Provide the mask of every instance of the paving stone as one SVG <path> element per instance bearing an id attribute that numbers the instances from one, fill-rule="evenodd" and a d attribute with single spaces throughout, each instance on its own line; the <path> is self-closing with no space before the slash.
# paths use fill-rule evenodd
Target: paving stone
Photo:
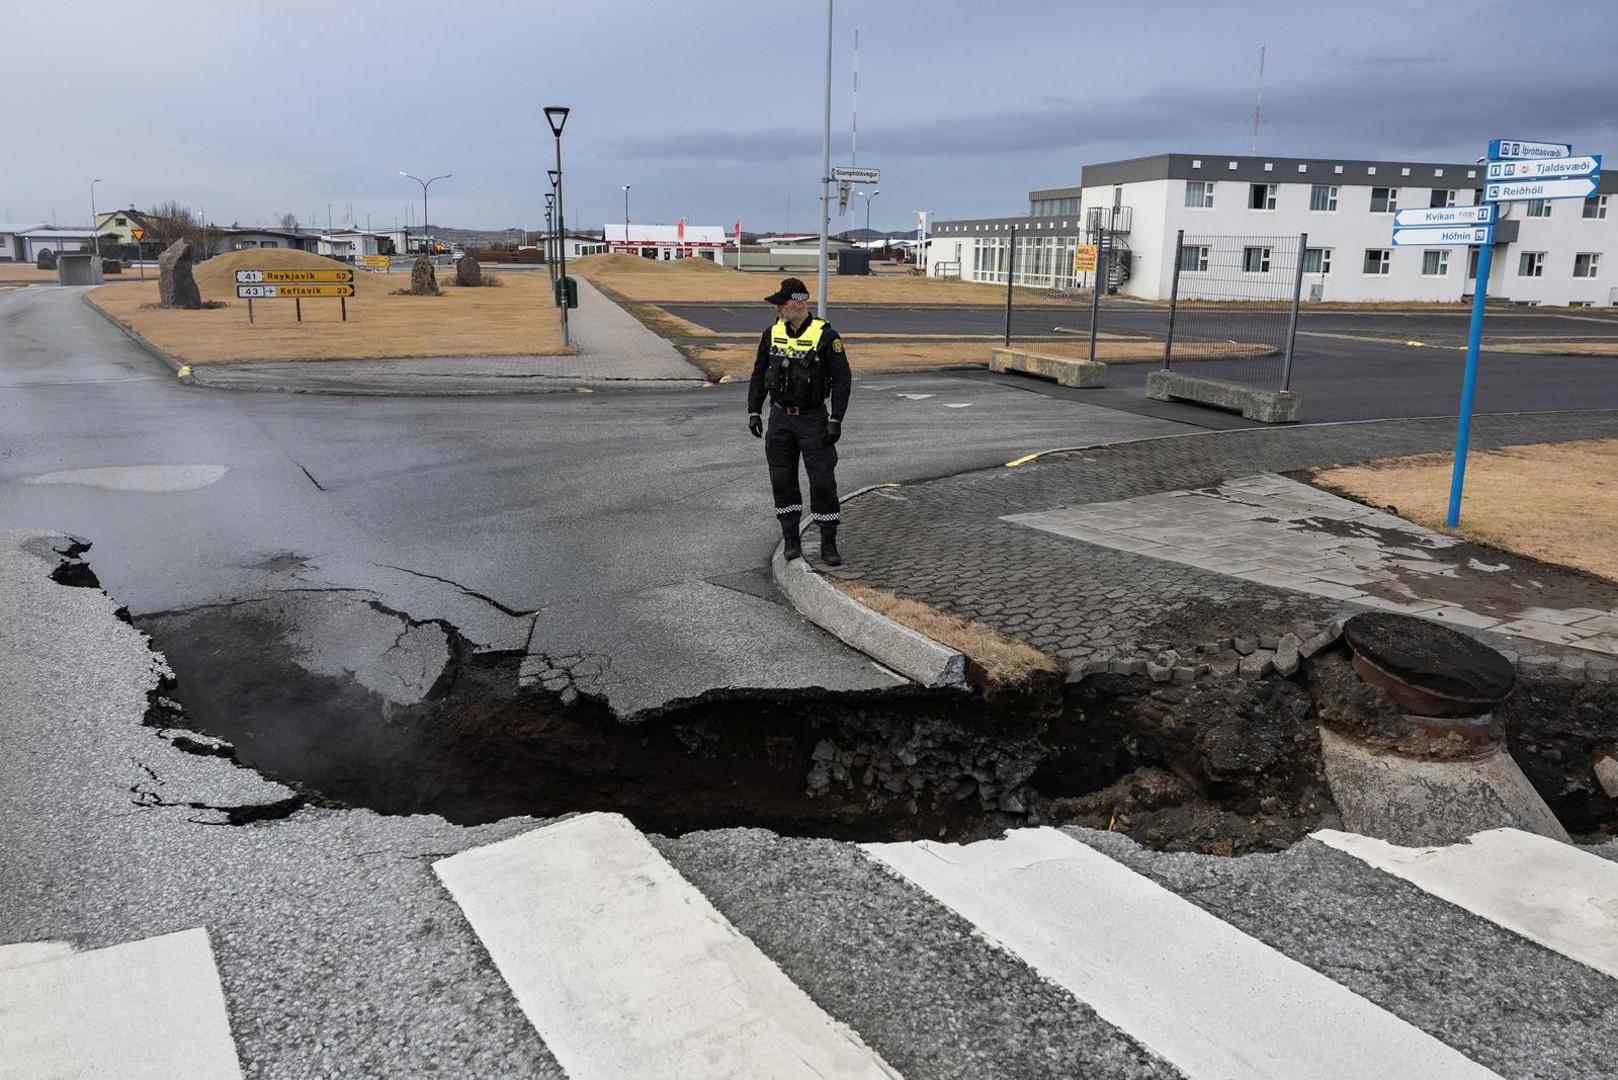
<path id="1" fill-rule="evenodd" d="M 1239 670 L 1242 677 L 1253 679 L 1261 678 L 1274 669 L 1274 653 L 1262 650 L 1245 657 L 1240 663 Z"/>
<path id="2" fill-rule="evenodd" d="M 1290 676 L 1298 670 L 1300 663 L 1300 642 L 1295 634 L 1288 632 L 1278 639 L 1274 660 L 1276 671 L 1283 676 Z"/>
<path id="3" fill-rule="evenodd" d="M 1256 637 L 1246 636 L 1238 636 L 1233 639 L 1233 646 L 1235 651 L 1243 656 L 1253 654 L 1259 647 L 1259 641 Z"/>

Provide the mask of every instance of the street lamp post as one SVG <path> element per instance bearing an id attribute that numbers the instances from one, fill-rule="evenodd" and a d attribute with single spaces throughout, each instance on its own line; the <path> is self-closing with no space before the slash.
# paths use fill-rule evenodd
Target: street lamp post
<path id="1" fill-rule="evenodd" d="M 629 195 L 631 185 L 626 184 L 621 187 L 624 193 L 625 215 L 625 224 L 624 243 L 627 251 L 630 239 L 630 228 Z"/>
<path id="2" fill-rule="evenodd" d="M 553 222 L 554 208 L 554 191 L 546 194 L 546 205 L 545 216 L 546 228 L 544 249 L 547 268 L 554 287 L 556 276 L 554 257 L 554 226 Z"/>
<path id="3" fill-rule="evenodd" d="M 453 174 L 444 174 L 425 180 L 401 170 L 398 174 L 414 180 L 422 186 L 423 196 L 423 217 L 422 228 L 423 250 L 426 250 L 428 238 L 427 234 L 428 212 L 428 189 L 433 182 L 442 179 L 451 178 Z M 406 247 L 408 251 L 408 234 L 406 240 Z"/>
<path id="4" fill-rule="evenodd" d="M 559 274 L 554 270 L 555 263 L 560 255 L 560 224 L 556 210 L 555 202 L 557 197 L 560 174 L 558 170 L 548 170 L 548 175 L 551 185 L 551 191 L 549 196 L 552 215 L 550 244 L 553 269 L 553 279 L 559 278 Z"/>
<path id="5" fill-rule="evenodd" d="M 91 220 L 95 261 L 92 273 L 92 282 L 101 280 L 101 267 L 99 241 L 99 229 L 97 225 L 97 214 L 94 191 L 95 185 L 102 181 L 98 178 L 92 180 L 90 187 L 90 199 L 92 206 L 92 216 Z"/>
<path id="6" fill-rule="evenodd" d="M 863 192 L 855 192 L 859 195 L 864 198 L 867 204 L 865 231 L 869 235 L 870 229 L 870 201 L 881 194 L 879 189 L 868 194 Z M 870 243 L 871 239 L 867 234 L 866 238 L 866 243 Z"/>
<path id="7" fill-rule="evenodd" d="M 546 106 L 543 111 L 555 139 L 556 167 L 554 177 L 556 192 L 556 225 L 559 247 L 558 271 L 562 284 L 561 324 L 563 348 L 570 344 L 569 311 L 567 300 L 567 286 L 565 240 L 565 220 L 560 139 L 571 108 L 558 106 Z"/>

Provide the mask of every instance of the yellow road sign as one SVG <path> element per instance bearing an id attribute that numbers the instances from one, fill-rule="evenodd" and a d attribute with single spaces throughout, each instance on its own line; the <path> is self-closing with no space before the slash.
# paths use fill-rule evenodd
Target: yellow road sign
<path id="1" fill-rule="evenodd" d="M 136 242 L 140 242 L 143 238 L 145 234 L 145 230 L 141 228 L 131 228 L 131 235 Z"/>
<path id="2" fill-rule="evenodd" d="M 355 296 L 355 287 L 351 284 L 238 284 L 237 297 L 243 299 L 306 298 L 342 298 Z"/>
<path id="3" fill-rule="evenodd" d="M 384 255 L 363 255 L 364 264 L 369 267 L 380 267 L 384 268 L 390 266 L 391 261 L 390 256 Z"/>
<path id="4" fill-rule="evenodd" d="M 1098 245 L 1076 245 L 1075 250 L 1074 269 L 1076 273 L 1086 273 L 1095 272 L 1097 268 L 1098 250 Z"/>
<path id="5" fill-rule="evenodd" d="M 354 281 L 354 271 L 350 269 L 284 269 L 280 270 L 239 270 L 234 273 L 237 285 L 317 283 L 350 283 Z"/>

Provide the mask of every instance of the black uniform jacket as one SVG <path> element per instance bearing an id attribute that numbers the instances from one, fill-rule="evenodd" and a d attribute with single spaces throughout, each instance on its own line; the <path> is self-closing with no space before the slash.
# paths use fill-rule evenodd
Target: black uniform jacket
<path id="1" fill-rule="evenodd" d="M 851 391 L 851 373 L 842 342 L 837 332 L 828 324 L 823 331 L 817 351 L 820 362 L 824 364 L 829 377 L 830 393 L 829 418 L 841 421 L 845 413 Z M 768 364 L 773 322 L 762 334 L 750 383 L 748 402 L 749 414 L 760 413 L 766 396 L 765 380 Z M 801 331 L 807 323 L 803 324 L 790 330 Z"/>

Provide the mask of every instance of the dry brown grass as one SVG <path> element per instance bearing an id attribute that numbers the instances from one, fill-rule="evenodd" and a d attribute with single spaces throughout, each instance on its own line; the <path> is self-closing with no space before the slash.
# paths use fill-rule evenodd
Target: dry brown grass
<path id="1" fill-rule="evenodd" d="M 628 255 L 613 254 L 588 256 L 568 262 L 569 273 L 578 273 L 619 301 L 706 302 L 754 303 L 767 316 L 771 310 L 763 301 L 785 276 L 799 276 L 814 290 L 814 275 L 801 272 L 771 273 L 741 271 L 725 268 L 703 258 L 661 262 Z M 894 274 L 875 274 L 868 276 L 828 276 L 828 301 L 842 303 L 1004 304 L 1004 286 Z M 1072 305 L 1073 300 L 1057 300 L 1047 290 L 1018 288 L 1015 301 L 1020 305 L 1054 303 Z"/>
<path id="2" fill-rule="evenodd" d="M 1541 339 L 1537 340 L 1518 339 L 1508 343 L 1484 345 L 1484 352 L 1495 352 L 1549 355 L 1563 354 L 1605 355 L 1618 355 L 1618 341 L 1581 341 Z"/>
<path id="3" fill-rule="evenodd" d="M 1507 447 L 1489 451 L 1474 451 L 1469 455 L 1460 529 L 1452 531 L 1462 537 L 1618 580 L 1618 462 L 1618 439 Z M 1316 481 L 1441 531 L 1447 508 L 1452 460 L 1449 454 L 1431 454 L 1326 470 L 1315 475 Z"/>
<path id="4" fill-rule="evenodd" d="M 333 267 L 343 265 L 305 252 L 267 250 L 238 252 L 206 261 L 195 270 L 205 300 L 227 300 L 226 307 L 197 311 L 156 309 L 157 283 L 99 287 L 88 294 L 93 303 L 178 360 L 192 364 L 263 360 L 377 359 L 422 356 L 552 355 L 567 352 L 561 347 L 559 313 L 551 301 L 547 274 L 508 274 L 501 288 L 460 289 L 443 285 L 452 275 L 439 272 L 444 295 L 437 297 L 396 296 L 392 291 L 409 286 L 409 274 L 356 271 L 356 295 L 347 301 L 348 322 L 340 322 L 340 305 L 336 299 L 305 300 L 302 324 L 296 321 L 294 303 L 284 300 L 257 301 L 254 306 L 255 324 L 248 325 L 246 302 L 235 300 L 235 269 Z"/>
<path id="5" fill-rule="evenodd" d="M 1060 672 L 1061 666 L 1056 659 L 985 624 L 964 619 L 926 604 L 853 582 L 827 577 L 834 585 L 865 606 L 961 653 L 977 664 L 991 684 L 1001 687 L 1022 687 L 1038 676 L 1051 676 Z"/>
<path id="6" fill-rule="evenodd" d="M 57 269 L 43 270 L 29 263 L 0 263 L 0 281 L 32 283 L 36 282 L 55 283 L 58 279 Z"/>
<path id="7" fill-rule="evenodd" d="M 1000 344 L 997 340 L 962 341 L 958 335 L 944 336 L 934 342 L 905 335 L 881 336 L 846 335 L 847 353 L 852 370 L 863 371 L 969 365 L 987 366 L 990 349 Z M 753 334 L 746 343 L 684 346 L 682 351 L 712 379 L 750 377 L 756 357 L 757 335 Z M 1162 360 L 1163 344 L 1152 340 L 1104 339 L 1098 341 L 1097 358 L 1109 362 L 1148 362 Z M 1048 355 L 1077 358 L 1088 358 L 1088 341 L 1080 338 L 1073 341 L 1041 342 L 1017 346 Z"/>

